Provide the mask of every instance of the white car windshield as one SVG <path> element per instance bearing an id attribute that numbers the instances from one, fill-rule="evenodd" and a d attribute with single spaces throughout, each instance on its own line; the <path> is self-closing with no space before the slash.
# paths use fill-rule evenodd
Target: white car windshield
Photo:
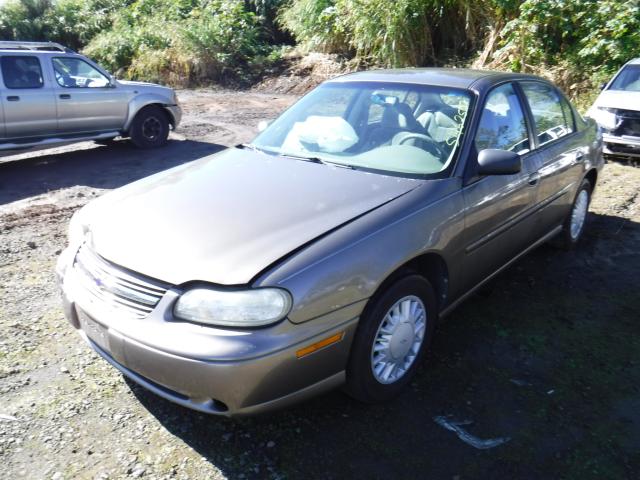
<path id="1" fill-rule="evenodd" d="M 451 165 L 457 152 L 471 99 L 469 92 L 452 88 L 420 85 L 374 82 L 331 82 L 323 85 L 304 97 L 277 119 L 254 140 L 252 146 L 268 153 L 326 162 L 358 168 L 412 175 L 431 175 L 443 172 Z"/>
<path id="2" fill-rule="evenodd" d="M 640 91 L 640 65 L 626 65 L 617 76 L 609 88 L 611 90 Z"/>

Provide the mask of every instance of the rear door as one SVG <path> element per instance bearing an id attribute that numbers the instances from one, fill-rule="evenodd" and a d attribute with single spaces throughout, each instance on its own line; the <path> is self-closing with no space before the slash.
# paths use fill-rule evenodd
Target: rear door
<path id="1" fill-rule="evenodd" d="M 53 75 L 58 118 L 58 129 L 60 133 L 71 134 L 119 130 L 123 129 L 128 109 L 128 94 L 120 88 L 112 84 L 108 77 L 84 59 L 76 56 L 56 56 L 51 58 L 51 63 L 50 67 Z"/>
<path id="2" fill-rule="evenodd" d="M 535 241 L 536 219 L 534 215 L 537 189 L 537 171 L 539 167 L 538 157 L 531 149 L 531 135 L 525 113 L 515 86 L 511 82 L 495 87 L 488 95 L 482 111 L 476 134 L 471 162 L 468 166 L 466 185 L 463 189 L 465 208 L 465 258 L 463 264 L 464 291 L 470 289 L 524 250 Z M 509 175 L 477 176 L 477 154 L 484 149 L 499 149 L 513 151 L 521 155 L 523 167 L 520 173 Z"/>
<path id="3" fill-rule="evenodd" d="M 6 140 L 32 137 L 39 137 L 55 134 L 57 127 L 56 106 L 53 92 L 45 78 L 40 58 L 36 55 L 14 54 L 3 54 L 0 58 L 0 70 L 2 74 L 2 104 L 4 112 L 5 128 L 5 136 Z"/>
<path id="4" fill-rule="evenodd" d="M 538 197 L 541 235 L 550 231 L 555 227 L 562 224 L 568 213 L 573 200 L 572 195 L 583 171 L 582 163 L 589 152 L 589 144 L 585 139 L 586 131 L 581 132 L 577 131 L 573 110 L 564 96 L 553 86 L 547 83 L 536 81 L 521 81 L 520 85 L 532 116 L 537 151 L 541 161 Z"/>

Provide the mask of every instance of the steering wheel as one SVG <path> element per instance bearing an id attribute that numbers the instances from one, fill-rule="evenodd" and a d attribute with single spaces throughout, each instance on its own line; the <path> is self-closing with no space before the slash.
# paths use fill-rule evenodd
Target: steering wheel
<path id="1" fill-rule="evenodd" d="M 71 77 L 60 71 L 56 68 L 54 68 L 54 73 L 58 84 L 64 87 L 70 87 L 75 86 L 75 83 Z"/>
<path id="2" fill-rule="evenodd" d="M 436 154 L 434 155 L 441 159 L 446 159 L 446 154 L 438 142 L 428 135 L 420 133 L 412 132 L 400 132 L 394 136 L 391 142 L 391 145 L 402 145 L 408 141 L 415 139 L 424 141 L 426 145 L 426 150 Z"/>

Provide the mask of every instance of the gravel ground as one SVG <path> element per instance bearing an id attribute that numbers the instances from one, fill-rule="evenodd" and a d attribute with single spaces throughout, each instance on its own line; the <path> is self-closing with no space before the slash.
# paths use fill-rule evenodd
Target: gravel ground
<path id="1" fill-rule="evenodd" d="M 2 478 L 56 479 L 77 478 L 213 479 L 228 478 L 637 478 L 640 462 L 640 341 L 638 284 L 640 280 L 640 169 L 612 162 L 606 166 L 594 199 L 586 235 L 577 251 L 566 253 L 543 246 L 494 281 L 493 291 L 470 299 L 439 327 L 430 357 L 409 390 L 395 401 L 381 406 L 362 406 L 337 391 L 285 411 L 247 419 L 231 420 L 194 413 L 154 396 L 126 380 L 88 348 L 62 317 L 53 271 L 56 258 L 65 245 L 68 220 L 76 209 L 104 192 L 153 173 L 251 139 L 259 120 L 271 118 L 296 99 L 291 95 L 200 90 L 179 92 L 185 112 L 184 122 L 165 149 L 142 153 L 122 141 L 106 147 L 86 143 L 0 160 L 0 465 Z M 463 427 L 480 438 L 509 437 L 509 442 L 490 450 L 475 450 L 432 420 L 437 414 L 474 422 Z"/>

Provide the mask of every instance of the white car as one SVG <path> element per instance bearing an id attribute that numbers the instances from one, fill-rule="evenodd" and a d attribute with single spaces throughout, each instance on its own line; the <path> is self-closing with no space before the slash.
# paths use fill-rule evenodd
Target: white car
<path id="1" fill-rule="evenodd" d="M 586 115 L 594 119 L 602 129 L 604 144 L 604 157 L 625 159 L 640 158 L 640 57 L 625 64 L 607 84 L 603 85 L 602 91 Z"/>

